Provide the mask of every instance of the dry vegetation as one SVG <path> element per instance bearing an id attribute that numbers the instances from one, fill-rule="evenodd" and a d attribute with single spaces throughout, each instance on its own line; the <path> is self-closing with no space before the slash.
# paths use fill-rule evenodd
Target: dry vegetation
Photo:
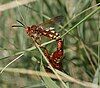
<path id="1" fill-rule="evenodd" d="M 0 0 L 0 70 L 2 70 L 0 76 L 0 88 L 54 88 L 100 88 L 100 76 L 99 78 L 100 70 L 100 5 L 99 0 L 14 0 L 16 1 L 10 0 Z M 22 28 L 12 28 L 12 25 L 17 24 L 16 20 L 20 20 L 21 22 L 31 26 L 31 25 L 40 23 L 47 19 L 59 15 L 63 15 L 64 19 L 61 25 L 56 25 L 54 30 L 59 33 L 64 42 L 63 48 L 64 50 L 64 55 L 62 59 L 63 68 L 65 72 L 54 71 L 55 74 L 51 74 L 51 73 L 47 75 L 44 71 L 44 67 L 42 67 L 48 63 L 45 60 L 45 56 L 43 56 L 43 53 L 39 47 L 36 48 L 32 40 L 26 34 L 24 29 Z M 50 53 L 52 53 L 56 48 L 56 44 L 55 40 L 50 40 L 43 37 L 41 42 L 42 44 L 41 45 L 47 47 Z"/>

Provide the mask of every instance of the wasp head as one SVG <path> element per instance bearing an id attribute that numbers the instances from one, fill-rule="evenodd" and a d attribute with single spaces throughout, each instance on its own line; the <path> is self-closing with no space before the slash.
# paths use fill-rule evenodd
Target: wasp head
<path id="1" fill-rule="evenodd" d="M 31 37 L 35 37 L 36 35 L 37 26 L 35 25 L 30 26 L 32 27 L 27 26 L 29 27 L 25 27 L 27 28 L 25 29 L 27 34 Z"/>

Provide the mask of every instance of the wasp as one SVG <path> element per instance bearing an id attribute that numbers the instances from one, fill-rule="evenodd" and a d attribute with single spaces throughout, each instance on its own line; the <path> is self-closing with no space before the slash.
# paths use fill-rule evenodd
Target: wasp
<path id="1" fill-rule="evenodd" d="M 59 34 L 60 33 L 55 32 L 52 27 L 46 28 L 45 25 L 50 24 L 54 24 L 61 21 L 63 17 L 64 16 L 57 16 L 52 18 L 48 20 L 47 20 L 40 24 L 29 26 L 27 26 L 21 22 L 17 20 L 17 22 L 18 22 L 22 25 L 14 25 L 11 27 L 24 27 L 27 34 L 29 36 L 35 40 L 37 43 L 37 40 L 41 38 L 41 36 L 43 36 L 47 37 L 52 40 L 55 39 L 56 39 L 57 44 L 57 48 L 56 51 L 51 54 L 50 55 L 48 51 L 47 48 L 44 52 L 45 55 L 49 61 L 53 68 L 60 70 L 62 70 L 62 66 L 61 59 L 63 55 L 63 42 Z"/>

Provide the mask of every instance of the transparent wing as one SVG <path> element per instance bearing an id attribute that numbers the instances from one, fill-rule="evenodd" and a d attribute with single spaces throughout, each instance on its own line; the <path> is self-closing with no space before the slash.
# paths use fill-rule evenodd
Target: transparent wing
<path id="1" fill-rule="evenodd" d="M 65 18 L 61 15 L 59 16 L 57 16 L 43 22 L 44 23 L 42 23 L 38 25 L 45 26 L 51 26 L 56 24 L 62 22 L 62 20 Z"/>

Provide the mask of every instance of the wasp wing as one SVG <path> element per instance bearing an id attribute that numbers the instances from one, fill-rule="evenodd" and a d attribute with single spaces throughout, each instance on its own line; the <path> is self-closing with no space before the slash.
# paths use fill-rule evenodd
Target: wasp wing
<path id="1" fill-rule="evenodd" d="M 57 16 L 52 18 L 48 20 L 46 20 L 42 23 L 38 25 L 42 26 L 52 26 L 56 24 L 61 23 L 64 18 L 61 14 L 60 16 Z"/>

